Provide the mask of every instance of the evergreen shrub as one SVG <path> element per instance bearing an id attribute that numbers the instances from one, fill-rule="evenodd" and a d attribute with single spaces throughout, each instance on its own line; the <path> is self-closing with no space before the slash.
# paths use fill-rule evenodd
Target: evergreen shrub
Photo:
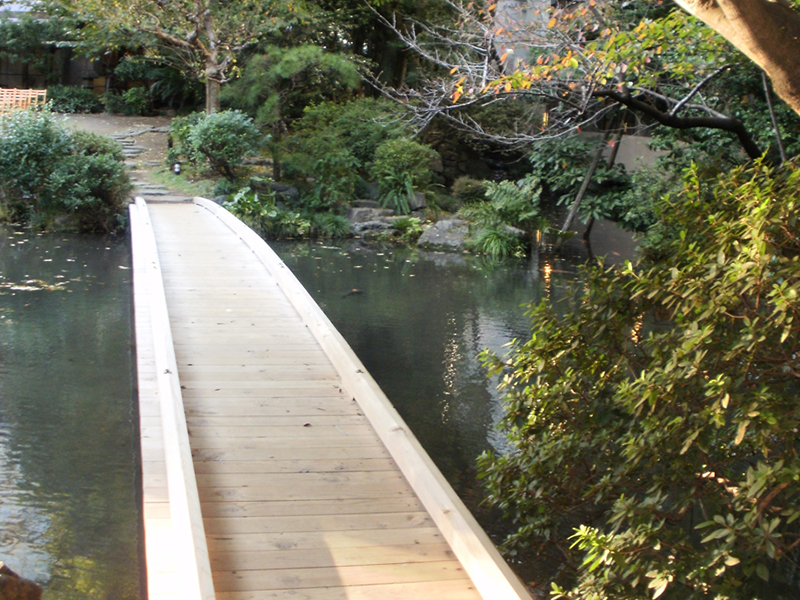
<path id="1" fill-rule="evenodd" d="M 53 112 L 62 113 L 95 113 L 102 111 L 102 104 L 99 98 L 90 89 L 77 86 L 52 85 L 47 88 L 47 99 Z"/>
<path id="2" fill-rule="evenodd" d="M 0 205 L 5 218 L 39 227 L 51 227 L 59 217 L 65 217 L 71 225 L 83 230 L 111 231 L 122 225 L 124 212 L 131 186 L 121 158 L 121 151 L 117 144 L 95 134 L 70 132 L 56 121 L 52 114 L 28 111 L 17 111 L 0 118 Z"/>
<path id="3" fill-rule="evenodd" d="M 252 119 L 240 111 L 223 111 L 208 115 L 197 113 L 174 121 L 170 130 L 175 145 L 168 157 L 171 160 L 184 156 L 191 162 L 198 166 L 206 162 L 215 173 L 223 176 L 230 181 L 236 181 L 237 171 L 246 155 L 258 153 L 261 144 L 262 136 Z"/>
<path id="4" fill-rule="evenodd" d="M 484 181 L 474 179 L 467 176 L 462 176 L 455 180 L 452 187 L 452 196 L 464 204 L 469 204 L 479 202 L 486 201 L 486 193 L 487 189 Z"/>
<path id="5" fill-rule="evenodd" d="M 516 526 L 506 541 L 506 549 L 529 547 L 570 567 L 560 571 L 553 585 L 553 597 L 586 600 L 712 599 L 797 598 L 800 594 L 796 565 L 800 559 L 800 459 L 798 448 L 800 377 L 800 167 L 788 163 L 775 172 L 758 162 L 709 182 L 688 171 L 682 194 L 663 199 L 658 206 L 661 223 L 656 252 L 646 254 L 639 265 L 606 270 L 597 268 L 585 271 L 582 291 L 569 310 L 542 305 L 531 307 L 531 337 L 515 345 L 508 357 L 484 356 L 492 374 L 502 374 L 505 412 L 502 421 L 510 447 L 503 455 L 484 453 L 478 464 L 492 504 L 504 510 Z"/>

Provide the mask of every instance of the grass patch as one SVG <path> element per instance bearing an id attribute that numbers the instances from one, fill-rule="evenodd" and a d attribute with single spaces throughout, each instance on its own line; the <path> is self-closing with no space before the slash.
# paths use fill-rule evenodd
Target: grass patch
<path id="1" fill-rule="evenodd" d="M 216 179 L 207 178 L 199 178 L 195 176 L 190 176 L 185 173 L 175 175 L 172 171 L 162 167 L 152 172 L 149 177 L 152 183 L 163 185 L 169 188 L 188 196 L 193 196 L 212 197 Z"/>

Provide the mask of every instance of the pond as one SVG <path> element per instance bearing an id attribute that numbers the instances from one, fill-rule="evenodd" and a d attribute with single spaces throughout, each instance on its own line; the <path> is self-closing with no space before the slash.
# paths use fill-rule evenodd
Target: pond
<path id="1" fill-rule="evenodd" d="M 137 416 L 134 389 L 130 252 L 126 239 L 55 234 L 41 235 L 6 228 L 0 230 L 0 524 L 0 559 L 23 576 L 35 580 L 46 588 L 45 597 L 55 600 L 131 600 L 140 598 L 140 526 Z"/>
<path id="2" fill-rule="evenodd" d="M 579 258 L 536 258 L 496 265 L 469 255 L 417 251 L 402 248 L 366 246 L 357 240 L 337 245 L 271 242 L 273 248 L 309 291 L 353 349 L 453 487 L 493 537 L 502 537 L 503 525 L 481 503 L 484 497 L 475 469 L 476 457 L 487 449 L 505 450 L 504 436 L 495 429 L 503 413 L 496 379 L 488 380 L 477 356 L 485 347 L 504 355 L 507 342 L 528 337 L 531 324 L 525 314 L 528 304 L 545 299 L 554 303 L 571 293 Z"/>

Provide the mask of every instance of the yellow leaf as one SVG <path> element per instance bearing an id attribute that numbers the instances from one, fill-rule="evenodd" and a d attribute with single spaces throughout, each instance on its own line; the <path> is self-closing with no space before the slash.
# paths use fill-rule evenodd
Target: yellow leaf
<path id="1" fill-rule="evenodd" d="M 496 30 L 495 35 L 500 35 L 504 29 L 505 28 L 501 27 L 500 28 Z"/>
<path id="2" fill-rule="evenodd" d="M 490 11 L 494 10 L 497 6 L 496 2 L 495 4 L 490 5 L 487 10 Z"/>
<path id="3" fill-rule="evenodd" d="M 508 51 L 501 56 L 499 60 L 501 64 L 502 63 L 505 62 L 506 59 L 509 53 Z"/>
<path id="4" fill-rule="evenodd" d="M 548 23 L 548 28 L 551 28 L 555 26 L 557 22 L 555 18 L 553 16 Z"/>
<path id="5" fill-rule="evenodd" d="M 461 92 L 459 92 L 458 90 L 454 92 L 453 97 L 453 102 L 454 104 L 457 103 L 457 102 L 461 96 Z"/>
<path id="6" fill-rule="evenodd" d="M 458 86 L 459 86 L 465 81 L 466 77 L 463 77 L 457 81 L 455 85 Z"/>
<path id="7" fill-rule="evenodd" d="M 507 81 L 505 85 L 505 90 L 507 93 L 511 91 L 512 89 L 512 85 L 510 81 Z"/>
<path id="8" fill-rule="evenodd" d="M 453 67 L 450 71 L 450 75 L 452 75 L 456 73 L 458 71 L 458 67 Z"/>
<path id="9" fill-rule="evenodd" d="M 734 441 L 735 445 L 739 445 L 742 441 L 745 435 L 747 427 L 751 420 L 745 420 L 740 422 L 738 428 L 736 437 Z"/>

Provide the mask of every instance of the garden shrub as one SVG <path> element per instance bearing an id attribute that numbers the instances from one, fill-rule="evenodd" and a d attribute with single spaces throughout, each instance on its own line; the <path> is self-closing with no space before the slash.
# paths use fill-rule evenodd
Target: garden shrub
<path id="1" fill-rule="evenodd" d="M 392 106 L 379 100 L 362 98 L 345 103 L 327 102 L 306 107 L 302 117 L 296 124 L 288 145 L 292 153 L 303 153 L 316 155 L 320 137 L 329 140 L 329 144 L 348 149 L 361 165 L 367 167 L 373 160 L 378 146 L 386 140 L 400 136 L 404 132 L 402 126 L 390 125 L 386 120 L 391 116 Z"/>
<path id="2" fill-rule="evenodd" d="M 359 162 L 347 148 L 338 148 L 326 153 L 314 162 L 311 173 L 315 179 L 312 189 L 306 200 L 306 207 L 313 211 L 326 211 L 337 207 L 352 200 L 360 177 L 358 172 Z"/>
<path id="3" fill-rule="evenodd" d="M 311 215 L 310 219 L 311 227 L 310 233 L 312 237 L 336 239 L 347 237 L 351 234 L 351 227 L 349 222 L 346 217 L 330 212 L 319 212 Z"/>
<path id="4" fill-rule="evenodd" d="M 58 164 L 69 154 L 72 142 L 68 131 L 57 123 L 53 115 L 46 113 L 37 113 L 30 111 L 15 111 L 0 118 L 0 129 L 3 133 L 0 137 L 0 200 L 4 207 L 4 211 L 11 220 L 28 221 L 34 215 L 38 215 L 46 209 L 49 198 L 46 193 L 48 178 L 54 166 Z"/>
<path id="5" fill-rule="evenodd" d="M 71 133 L 73 152 L 78 154 L 93 155 L 98 155 L 105 154 L 110 155 L 116 160 L 121 163 L 125 161 L 125 157 L 122 145 L 118 142 L 106 136 L 91 132 L 76 130 Z"/>
<path id="6" fill-rule="evenodd" d="M 434 176 L 431 166 L 439 157 L 438 153 L 430 147 L 411 140 L 401 139 L 386 140 L 376 149 L 374 161 L 370 169 L 370 174 L 377 182 L 381 191 L 383 204 L 391 207 L 399 214 L 408 214 L 414 195 L 417 191 L 427 192 Z"/>
<path id="7" fill-rule="evenodd" d="M 99 98 L 90 89 L 77 86 L 52 85 L 47 88 L 47 99 L 53 112 L 64 113 L 95 113 L 102 110 L 102 104 Z"/>
<path id="8" fill-rule="evenodd" d="M 400 172 L 408 174 L 411 178 L 412 183 L 416 189 L 425 191 L 431 183 L 433 178 L 432 164 L 439 159 L 438 153 L 430 147 L 408 139 L 392 139 L 384 142 L 376 149 L 374 161 L 369 172 L 378 181 L 387 174 Z"/>
<path id="9" fill-rule="evenodd" d="M 486 184 L 484 181 L 471 178 L 467 176 L 462 176 L 455 180 L 452 187 L 452 196 L 463 204 L 468 204 L 485 201 L 486 199 Z"/>
<path id="10" fill-rule="evenodd" d="M 128 203 L 131 184 L 123 163 L 117 160 L 110 154 L 85 154 L 73 152 L 58 164 L 48 179 L 47 192 L 51 199 L 53 209 L 72 215 L 77 219 L 78 228 L 87 231 L 112 231 L 121 225 L 125 207 Z"/>
<path id="11" fill-rule="evenodd" d="M 223 111 L 208 115 L 197 113 L 173 121 L 170 130 L 173 141 L 173 147 L 167 159 L 173 161 L 185 156 L 190 162 L 199 167 L 205 161 L 215 173 L 223 176 L 230 181 L 235 181 L 237 177 L 237 169 L 246 155 L 257 153 L 260 147 L 262 136 L 250 117 L 239 111 Z"/>
<path id="12" fill-rule="evenodd" d="M 70 217 L 73 225 L 84 230 L 113 230 L 122 224 L 121 219 L 131 186 L 116 144 L 93 134 L 71 132 L 57 123 L 52 114 L 27 111 L 16 111 L 0 119 L 0 205 L 8 219 L 43 227 L 50 226 L 58 216 Z"/>
<path id="13" fill-rule="evenodd" d="M 142 116 L 151 114 L 152 110 L 152 102 L 148 89 L 140 86 L 136 86 L 120 94 L 115 92 L 107 92 L 103 97 L 103 102 L 105 106 L 105 112 L 113 114 L 119 114 L 129 116 Z"/>
<path id="14" fill-rule="evenodd" d="M 490 503 L 502 509 L 515 523 L 506 548 L 531 547 L 569 567 L 559 571 L 552 597 L 579 600 L 722 599 L 797 598 L 800 593 L 796 566 L 800 556 L 800 457 L 798 453 L 800 344 L 800 239 L 797 214 L 800 209 L 800 167 L 790 163 L 775 172 L 758 163 L 709 182 L 688 171 L 682 194 L 663 199 L 657 207 L 663 224 L 659 253 L 645 256 L 639 266 L 585 270 L 581 293 L 569 310 L 541 305 L 531 308 L 531 335 L 504 357 L 485 355 L 492 374 L 502 374 L 505 410 L 502 422 L 511 449 L 502 456 L 485 453 L 479 469 L 487 485 Z"/>

